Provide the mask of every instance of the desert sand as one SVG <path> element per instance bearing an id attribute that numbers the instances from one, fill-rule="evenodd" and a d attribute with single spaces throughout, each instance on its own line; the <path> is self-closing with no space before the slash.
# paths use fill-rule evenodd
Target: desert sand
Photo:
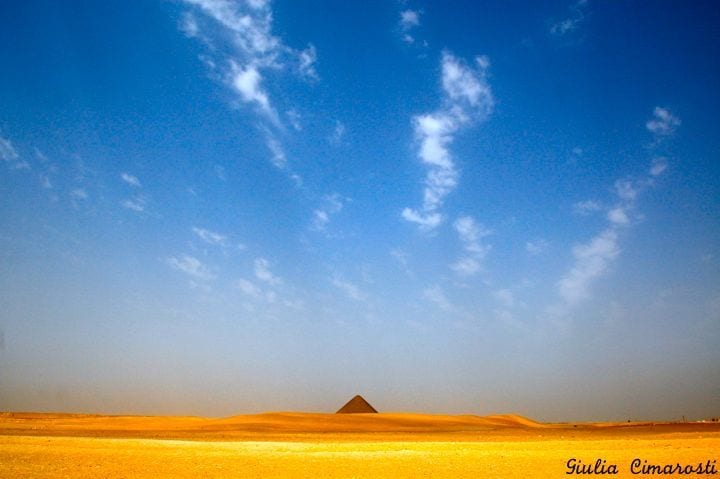
<path id="1" fill-rule="evenodd" d="M 325 414 L 281 412 L 220 418 L 180 417 L 107 416 L 72 414 L 0 413 L 0 477 L 136 477 L 351 478 L 472 477 L 476 478 L 567 477 L 569 459 L 592 469 L 597 461 L 607 471 L 614 463 L 619 473 L 609 477 L 690 477 L 686 475 L 631 474 L 631 462 L 638 458 L 641 464 L 694 466 L 720 460 L 720 423 L 622 423 L 544 424 L 516 415 L 462 416 L 391 413 L 369 414 Z"/>

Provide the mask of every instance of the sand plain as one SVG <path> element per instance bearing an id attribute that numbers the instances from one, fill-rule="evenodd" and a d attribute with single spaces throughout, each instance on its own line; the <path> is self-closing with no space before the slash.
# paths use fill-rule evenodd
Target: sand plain
<path id="1" fill-rule="evenodd" d="M 568 474 L 567 462 L 573 458 L 592 469 L 598 459 L 606 472 L 615 464 L 619 474 L 592 474 L 601 477 L 703 477 L 685 474 L 632 474 L 631 463 L 635 459 L 655 465 L 697 465 L 720 460 L 720 423 L 644 423 L 544 424 L 511 414 L 485 417 L 408 414 L 345 414 L 273 413 L 222 418 L 115 416 L 67 414 L 0 413 L 0 477 L 62 477 L 189 478 L 193 477 L 294 478 L 411 478 L 422 477 L 445 478 L 542 478 L 584 476 L 591 474 Z"/>

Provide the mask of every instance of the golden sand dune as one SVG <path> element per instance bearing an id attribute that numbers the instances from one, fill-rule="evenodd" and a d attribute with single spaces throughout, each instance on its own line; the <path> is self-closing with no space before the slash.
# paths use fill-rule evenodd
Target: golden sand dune
<path id="1" fill-rule="evenodd" d="M 333 414 L 286 412 L 268 413 L 217 418 L 170 416 L 163 417 L 145 416 L 108 416 L 73 414 L 0 413 L 0 434 L 47 435 L 147 437 L 165 437 L 186 438 L 190 437 L 215 438 L 246 436 L 261 438 L 266 435 L 289 434 L 318 434 L 341 433 L 351 434 L 384 433 L 464 433 L 468 434 L 516 428 L 540 428 L 548 426 L 517 415 L 500 415 L 483 417 L 470 415 L 437 415 L 402 413 L 362 414 Z"/>
<path id="2" fill-rule="evenodd" d="M 237 416 L 213 421 L 209 427 L 220 427 L 237 428 L 243 430 L 277 430 L 309 433 L 320 432 L 346 432 L 350 433 L 373 432 L 432 432 L 481 431 L 502 427 L 541 427 L 541 424 L 519 416 L 509 415 L 483 417 L 467 415 L 457 416 L 402 413 L 350 414 L 346 415 L 280 412 L 246 416 Z"/>
<path id="3" fill-rule="evenodd" d="M 616 466 L 619 472 L 610 477 L 650 477 L 631 473 L 631 463 L 696 465 L 720 460 L 720 423 L 542 424 L 517 415 L 474 416 L 433 415 L 398 413 L 364 414 L 326 414 L 277 412 L 221 418 L 120 416 L 68 414 L 0 413 L 0 477 L 80 477 L 194 478 L 200 477 L 287 478 L 408 478 L 423 477 L 446 478 L 537 478 L 567 477 L 569 460 L 591 468 L 600 460 L 602 467 Z"/>
<path id="4" fill-rule="evenodd" d="M 466 437 L 472 440 L 477 437 L 536 436 L 541 437 L 586 434 L 600 435 L 625 434 L 670 434 L 678 432 L 720 432 L 720 423 L 611 423 L 555 424 L 540 423 L 519 415 L 510 414 L 485 416 L 400 413 L 354 414 L 335 414 L 288 412 L 274 412 L 217 418 L 208 418 L 188 416 L 112 416 L 54 413 L 0 412 L 0 435 L 29 435 L 123 437 L 153 437 L 191 439 L 226 439 L 249 438 L 255 440 L 274 439 L 277 435 L 302 438 L 314 435 L 374 435 L 413 434 Z"/>

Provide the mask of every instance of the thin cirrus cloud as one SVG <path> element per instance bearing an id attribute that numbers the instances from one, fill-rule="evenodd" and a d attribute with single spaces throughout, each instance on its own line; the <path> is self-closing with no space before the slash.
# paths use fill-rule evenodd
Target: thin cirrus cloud
<path id="1" fill-rule="evenodd" d="M 268 149 L 271 153 L 270 161 L 279 169 L 284 169 L 287 165 L 287 159 L 284 151 L 279 141 L 271 134 L 267 132 L 266 139 L 266 145 Z"/>
<path id="2" fill-rule="evenodd" d="M 334 194 L 325 196 L 322 206 L 313 211 L 312 225 L 312 229 L 319 231 L 325 231 L 333 216 L 342 211 L 344 203 L 347 200 L 335 192 Z"/>
<path id="3" fill-rule="evenodd" d="M 606 274 L 613 262 L 620 255 L 619 238 L 621 228 L 628 226 L 631 222 L 627 212 L 633 208 L 643 182 L 634 182 L 629 179 L 623 179 L 615 182 L 615 193 L 620 203 L 609 209 L 606 216 L 608 224 L 602 231 L 586 243 L 573 246 L 572 253 L 575 262 L 568 272 L 558 281 L 558 291 L 566 309 L 577 304 L 591 296 L 590 288 L 594 280 Z"/>
<path id="4" fill-rule="evenodd" d="M 329 139 L 330 143 L 337 146 L 341 144 L 346 133 L 346 128 L 344 124 L 336 119 L 335 125 Z"/>
<path id="5" fill-rule="evenodd" d="M 202 228 L 194 227 L 193 226 L 192 230 L 194 234 L 206 243 L 213 245 L 224 246 L 228 245 L 228 237 L 225 235 Z"/>
<path id="6" fill-rule="evenodd" d="M 672 135 L 681 123 L 680 119 L 673 115 L 669 109 L 657 106 L 654 109 L 652 118 L 646 122 L 646 128 L 658 139 Z"/>
<path id="7" fill-rule="evenodd" d="M 243 278 L 241 278 L 236 281 L 236 287 L 242 294 L 251 299 L 254 300 L 264 301 L 268 303 L 274 303 L 277 298 L 277 293 L 271 289 L 264 289 L 250 280 Z"/>
<path id="8" fill-rule="evenodd" d="M 73 189 L 70 193 L 70 195 L 73 199 L 80 200 L 84 200 L 88 199 L 89 195 L 88 194 L 84 189 L 80 188 L 75 188 L 77 189 Z"/>
<path id="9" fill-rule="evenodd" d="M 302 122 L 302 116 L 298 111 L 294 109 L 289 109 L 286 113 L 288 120 L 293 128 L 297 131 L 302 131 L 303 127 Z"/>
<path id="10" fill-rule="evenodd" d="M 532 241 L 527 241 L 525 247 L 526 251 L 531 255 L 537 255 L 543 252 L 548 248 L 549 244 L 547 240 L 543 239 L 539 239 Z"/>
<path id="11" fill-rule="evenodd" d="M 667 159 L 663 157 L 659 157 L 654 159 L 649 170 L 649 174 L 654 177 L 661 175 L 668 167 L 668 163 Z"/>
<path id="12" fill-rule="evenodd" d="M 182 255 L 178 257 L 171 257 L 166 259 L 166 263 L 172 268 L 185 274 L 197 280 L 204 281 L 210 281 L 215 277 L 208 267 L 195 257 L 188 255 Z"/>
<path id="13" fill-rule="evenodd" d="M 610 210 L 607 215 L 607 219 L 613 224 L 618 225 L 626 225 L 630 223 L 628 216 L 625 210 L 621 205 Z"/>
<path id="14" fill-rule="evenodd" d="M 145 212 L 145 202 L 143 198 L 138 197 L 133 199 L 128 199 L 121 202 L 121 206 L 132 211 L 139 213 Z"/>
<path id="15" fill-rule="evenodd" d="M 141 194 L 137 194 L 134 198 L 126 199 L 120 203 L 123 208 L 139 213 L 145 212 L 146 204 L 145 198 Z M 126 172 L 122 172 L 120 176 L 121 180 L 132 188 L 139 189 L 143 187 L 140 181 L 137 177 Z"/>
<path id="16" fill-rule="evenodd" d="M 442 97 L 443 107 L 435 112 L 419 115 L 413 118 L 415 134 L 419 142 L 418 157 L 428 169 L 424 182 L 422 206 L 418 209 L 406 207 L 402 211 L 402 216 L 405 220 L 417 224 L 422 230 L 431 231 L 442 223 L 444 217 L 440 211 L 446 196 L 456 188 L 459 180 L 459 174 L 448 147 L 453 141 L 455 133 L 463 126 L 474 120 L 483 120 L 491 113 L 494 105 L 494 99 L 491 88 L 487 81 L 488 60 L 484 57 L 476 57 L 474 69 L 446 50 L 441 59 L 442 75 L 441 80 L 443 93 Z"/>
<path id="17" fill-rule="evenodd" d="M 277 286 L 283 284 L 283 279 L 275 275 L 270 271 L 270 263 L 264 258 L 257 258 L 254 262 L 254 273 L 256 278 L 270 285 Z"/>
<path id="18" fill-rule="evenodd" d="M 590 288 L 593 281 L 607 273 L 620 254 L 619 240 L 622 229 L 632 224 L 630 213 L 634 208 L 639 195 L 644 189 L 653 184 L 652 179 L 662 174 L 667 167 L 665 160 L 656 158 L 651 163 L 649 171 L 650 178 L 635 180 L 628 178 L 619 179 L 613 184 L 617 203 L 607 211 L 606 218 L 609 224 L 587 243 L 574 246 L 572 250 L 574 263 L 570 270 L 561 278 L 557 285 L 564 308 L 573 306 L 591 296 Z M 656 107 L 653 112 L 653 118 L 646 123 L 647 129 L 656 136 L 659 132 L 664 135 L 669 133 L 670 129 L 680 124 L 680 120 L 664 109 Z"/>
<path id="19" fill-rule="evenodd" d="M 27 170 L 31 169 L 30 164 L 26 161 L 20 158 L 20 156 L 10 140 L 6 138 L 0 137 L 0 157 L 12 170 Z"/>
<path id="20" fill-rule="evenodd" d="M 345 294 L 349 298 L 355 301 L 362 301 L 366 299 L 367 295 L 356 285 L 348 281 L 342 279 L 338 277 L 334 277 L 332 281 L 333 286 L 334 286 Z"/>
<path id="21" fill-rule="evenodd" d="M 248 103 L 255 103 L 263 113 L 269 117 L 277 123 L 277 115 L 271 105 L 267 94 L 260 85 L 262 78 L 256 66 L 252 65 L 241 66 L 232 62 L 232 85 L 239 94 L 242 100 Z"/>
<path id="22" fill-rule="evenodd" d="M 462 216 L 455 221 L 453 226 L 463 246 L 464 253 L 451 267 L 455 272 L 463 276 L 472 276 L 479 272 L 481 268 L 481 263 L 490 249 L 490 245 L 486 245 L 481 242 L 483 238 L 491 234 L 491 231 L 484 228 L 480 225 L 471 216 Z"/>
<path id="23" fill-rule="evenodd" d="M 221 78 L 237 95 L 242 102 L 254 106 L 265 123 L 260 127 L 266 137 L 266 145 L 270 153 L 270 161 L 279 169 L 287 168 L 287 160 L 282 144 L 273 130 L 284 131 L 284 127 L 265 85 L 267 72 L 279 73 L 291 66 L 301 78 L 311 81 L 319 79 L 315 67 L 317 56 L 315 47 L 310 43 L 304 50 L 296 50 L 285 45 L 281 39 L 272 33 L 272 10 L 269 2 L 257 0 L 242 2 L 230 0 L 183 0 L 195 11 L 185 12 L 179 27 L 188 37 L 200 39 L 214 56 L 204 62 L 213 70 L 217 70 Z M 219 57 L 215 43 L 229 46 L 227 58 Z M 212 26 L 206 22 L 201 22 L 201 18 L 211 20 Z M 200 12 L 203 17 L 198 17 L 194 12 Z"/>
<path id="24" fill-rule="evenodd" d="M 10 162 L 17 160 L 20 157 L 10 140 L 6 138 L 0 137 L 0 158 L 5 161 Z"/>
<path id="25" fill-rule="evenodd" d="M 593 200 L 586 200 L 575 203 L 572 208 L 578 213 L 582 215 L 585 215 L 602 210 L 602 206 L 600 202 Z"/>
<path id="26" fill-rule="evenodd" d="M 572 251 L 575 262 L 573 266 L 558 283 L 559 293 L 566 305 L 573 305 L 589 297 L 589 288 L 592 281 L 606 272 L 614 259 L 619 255 L 618 232 L 613 226 L 604 230 L 587 243 L 575 246 Z"/>
<path id="27" fill-rule="evenodd" d="M 587 8 L 588 0 L 579 0 L 570 5 L 571 14 L 565 18 L 552 24 L 550 28 L 550 33 L 555 36 L 561 37 L 572 33 L 576 31 L 584 20 L 586 15 L 584 10 Z"/>
<path id="28" fill-rule="evenodd" d="M 407 9 L 400 12 L 400 17 L 399 24 L 403 41 L 409 44 L 415 43 L 415 38 L 411 31 L 420 25 L 420 17 L 422 12 L 417 10 Z"/>
<path id="29" fill-rule="evenodd" d="M 254 298 L 259 298 L 263 296 L 263 292 L 261 288 L 260 288 L 251 281 L 243 278 L 239 278 L 236 282 L 237 287 L 241 292 L 247 296 Z"/>
<path id="30" fill-rule="evenodd" d="M 424 289 L 422 294 L 423 294 L 424 299 L 432 303 L 440 309 L 444 311 L 449 312 L 455 309 L 453 304 L 449 301 L 442 287 L 438 285 L 434 285 L 434 286 Z"/>
<path id="31" fill-rule="evenodd" d="M 120 175 L 123 182 L 124 182 L 130 186 L 134 187 L 139 188 L 141 187 L 141 183 L 137 177 L 128 173 L 124 172 Z"/>
<path id="32" fill-rule="evenodd" d="M 307 48 L 298 52 L 297 53 L 299 60 L 298 70 L 301 76 L 308 80 L 318 80 L 319 77 L 315 68 L 315 64 L 317 61 L 317 53 L 314 45 L 310 44 Z"/>

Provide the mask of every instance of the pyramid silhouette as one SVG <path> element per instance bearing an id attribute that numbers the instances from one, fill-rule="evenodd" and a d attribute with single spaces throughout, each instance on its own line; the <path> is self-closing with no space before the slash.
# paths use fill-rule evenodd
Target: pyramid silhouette
<path id="1" fill-rule="evenodd" d="M 378 411 L 372 406 L 360 395 L 356 395 L 349 401 L 337 411 L 337 414 L 345 414 L 368 413 L 377 413 Z"/>

